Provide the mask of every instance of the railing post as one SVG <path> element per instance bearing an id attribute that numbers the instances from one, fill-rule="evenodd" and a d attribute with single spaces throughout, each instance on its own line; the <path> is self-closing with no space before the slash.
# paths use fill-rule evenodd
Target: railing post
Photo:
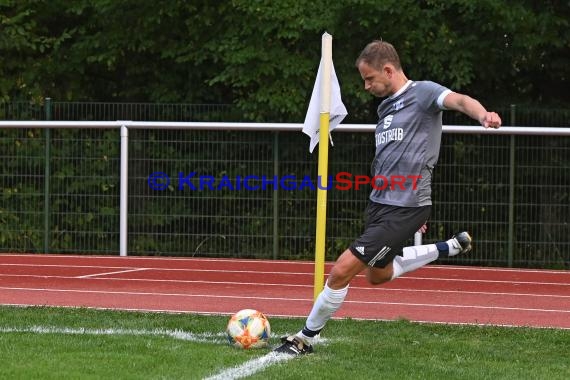
<path id="1" fill-rule="evenodd" d="M 516 160 L 515 153 L 515 136 L 513 133 L 510 137 L 509 166 L 509 195 L 508 218 L 508 259 L 508 266 L 513 267 L 514 245 L 514 225 L 515 179 L 515 164 Z M 512 104 L 510 108 L 510 116 L 511 126 L 516 126 L 516 105 Z"/>
<path id="2" fill-rule="evenodd" d="M 127 225 L 128 217 L 128 129 L 125 123 L 121 123 L 120 130 L 120 187 L 120 216 L 119 214 L 120 222 L 119 233 L 120 245 L 119 243 L 120 256 L 128 256 L 128 223 Z"/>
<path id="3" fill-rule="evenodd" d="M 276 183 L 272 198 L 273 202 L 273 260 L 277 259 L 278 255 L 279 245 L 279 219 L 279 189 Z M 274 178 L 279 178 L 279 132 L 273 132 L 273 160 L 274 166 L 273 170 Z"/>
<path id="4" fill-rule="evenodd" d="M 45 138 L 44 145 L 45 143 L 44 159 L 45 163 L 44 168 L 44 214 L 43 233 L 44 237 L 43 242 L 43 253 L 49 253 L 50 241 L 50 187 L 51 165 L 51 128 L 45 128 Z M 45 110 L 45 119 L 49 122 L 52 118 L 51 105 L 52 107 L 51 98 L 45 98 L 44 106 Z"/>

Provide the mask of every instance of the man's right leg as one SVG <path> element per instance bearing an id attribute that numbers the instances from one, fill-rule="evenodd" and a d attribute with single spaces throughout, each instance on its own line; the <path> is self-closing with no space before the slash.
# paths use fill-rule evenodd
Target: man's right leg
<path id="1" fill-rule="evenodd" d="M 306 337 L 312 338 L 319 333 L 324 327 L 326 323 L 340 307 L 344 300 L 348 291 L 349 284 L 352 279 L 366 268 L 365 264 L 354 256 L 351 251 L 347 249 L 338 259 L 331 271 L 323 290 L 319 295 L 308 318 L 304 331 Z"/>
<path id="2" fill-rule="evenodd" d="M 347 249 L 338 259 L 330 273 L 324 288 L 318 296 L 306 321 L 304 328 L 296 334 L 282 340 L 282 345 L 275 349 L 276 352 L 287 353 L 293 355 L 297 355 L 312 352 L 312 343 L 314 338 L 324 327 L 333 315 L 341 306 L 347 294 L 350 281 L 359 273 L 367 267 L 365 263 L 356 258 L 351 251 Z"/>

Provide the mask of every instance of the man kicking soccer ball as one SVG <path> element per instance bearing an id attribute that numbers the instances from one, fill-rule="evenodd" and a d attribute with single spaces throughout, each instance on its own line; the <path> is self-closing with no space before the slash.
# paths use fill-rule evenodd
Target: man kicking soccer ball
<path id="1" fill-rule="evenodd" d="M 385 283 L 442 257 L 454 256 L 471 250 L 471 236 L 466 232 L 461 232 L 444 242 L 419 246 L 403 247 L 404 243 L 418 230 L 423 230 L 431 212 L 431 183 L 432 173 L 439 155 L 442 126 L 442 110 L 454 110 L 459 111 L 478 121 L 484 128 L 500 128 L 501 120 L 497 113 L 488 111 L 476 100 L 468 96 L 454 92 L 434 82 L 409 80 L 404 73 L 396 49 L 385 41 L 373 41 L 365 47 L 356 61 L 356 65 L 364 82 L 364 89 L 376 97 L 386 97 L 378 107 L 379 120 L 375 134 L 376 149 L 371 173 L 378 178 L 418 178 L 416 186 L 386 186 L 381 183 L 374 186 L 366 212 L 367 218 L 364 232 L 338 258 L 329 275 L 323 290 L 317 298 L 302 330 L 292 336 L 282 338 L 282 344 L 274 351 L 295 355 L 313 352 L 312 344 L 315 336 L 323 329 L 327 322 L 342 304 L 347 294 L 350 281 L 358 274 L 366 269 L 367 280 L 374 285 Z"/>

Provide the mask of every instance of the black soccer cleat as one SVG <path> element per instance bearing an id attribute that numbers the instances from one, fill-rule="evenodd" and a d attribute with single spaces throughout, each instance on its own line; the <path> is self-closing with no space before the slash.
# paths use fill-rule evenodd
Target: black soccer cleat
<path id="1" fill-rule="evenodd" d="M 308 354 L 313 352 L 313 348 L 312 345 L 307 344 L 298 337 L 293 335 L 288 337 L 282 337 L 281 339 L 282 345 L 274 349 L 274 352 L 287 354 L 293 356 L 298 356 Z"/>

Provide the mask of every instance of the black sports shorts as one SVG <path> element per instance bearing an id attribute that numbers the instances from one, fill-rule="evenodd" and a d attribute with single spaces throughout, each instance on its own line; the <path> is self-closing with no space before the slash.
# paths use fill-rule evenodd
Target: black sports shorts
<path id="1" fill-rule="evenodd" d="M 375 202 L 369 202 L 366 211 L 366 218 L 365 229 L 362 235 L 353 242 L 349 248 L 356 257 L 370 266 L 383 268 L 393 260 L 396 255 L 402 255 L 402 250 L 406 241 L 412 237 L 429 218 L 431 211 L 431 206 L 411 207 L 403 207 L 380 204 Z"/>

